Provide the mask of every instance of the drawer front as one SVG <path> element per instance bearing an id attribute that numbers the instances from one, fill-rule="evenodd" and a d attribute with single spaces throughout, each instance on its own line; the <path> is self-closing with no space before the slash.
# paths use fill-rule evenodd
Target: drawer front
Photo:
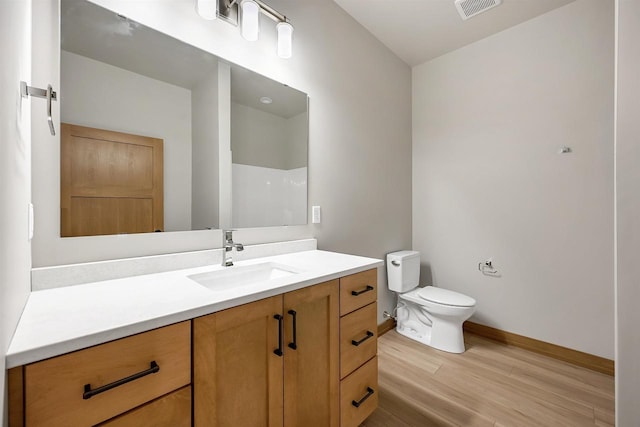
<path id="1" fill-rule="evenodd" d="M 340 315 L 342 316 L 358 309 L 377 300 L 377 269 L 373 269 L 367 271 L 340 278 Z"/>
<path id="2" fill-rule="evenodd" d="M 375 357 L 342 381 L 341 384 L 341 427 L 357 427 L 375 410 L 378 404 L 378 378 L 377 357 Z"/>
<path id="3" fill-rule="evenodd" d="M 189 384 L 191 375 L 190 320 L 165 327 L 25 366 L 25 391 L 26 425 L 30 427 L 41 426 L 92 426 Z M 89 390 L 100 391 L 100 387 L 117 384 L 128 377 L 133 377 L 120 385 L 86 398 L 87 384 Z M 152 374 L 152 361 L 160 369 Z M 139 373 L 138 379 L 131 376 Z"/>
<path id="4" fill-rule="evenodd" d="M 99 425 L 99 427 L 138 427 L 142 426 L 165 427 L 191 427 L 191 387 L 188 386 L 162 397 Z"/>
<path id="5" fill-rule="evenodd" d="M 341 378 L 345 377 L 376 355 L 377 349 L 377 303 L 372 303 L 341 318 L 340 321 L 340 352 L 341 362 L 340 366 Z"/>

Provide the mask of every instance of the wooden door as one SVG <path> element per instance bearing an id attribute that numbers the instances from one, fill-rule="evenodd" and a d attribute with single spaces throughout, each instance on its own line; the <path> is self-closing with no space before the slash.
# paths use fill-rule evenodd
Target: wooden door
<path id="1" fill-rule="evenodd" d="M 193 323 L 194 386 L 194 426 L 199 427 L 236 427 L 240 426 L 265 427 L 283 426 L 283 357 L 273 353 L 279 346 L 279 322 L 273 316 L 282 314 L 282 296 L 276 296 L 195 319 Z"/>
<path id="2" fill-rule="evenodd" d="M 339 312 L 339 289 L 338 280 L 332 281 L 284 294 L 285 335 L 284 398 L 285 403 L 284 425 L 288 427 L 337 427 L 339 423 Z M 295 311 L 295 347 L 294 344 L 294 315 Z"/>
<path id="3" fill-rule="evenodd" d="M 61 123 L 61 237 L 150 232 L 163 230 L 163 141 L 159 139 Z"/>

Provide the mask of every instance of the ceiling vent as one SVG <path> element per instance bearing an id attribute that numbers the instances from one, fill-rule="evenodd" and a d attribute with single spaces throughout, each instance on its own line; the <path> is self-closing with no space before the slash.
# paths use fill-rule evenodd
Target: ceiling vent
<path id="1" fill-rule="evenodd" d="M 502 3 L 502 0 L 455 0 L 455 4 L 458 11 L 463 20 L 466 20 L 481 13 L 498 6 Z"/>

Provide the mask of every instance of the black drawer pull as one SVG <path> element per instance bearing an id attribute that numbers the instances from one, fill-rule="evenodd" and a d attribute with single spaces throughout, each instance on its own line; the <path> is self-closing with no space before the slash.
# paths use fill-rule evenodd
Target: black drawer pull
<path id="1" fill-rule="evenodd" d="M 374 287 L 367 285 L 366 288 L 360 291 L 351 291 L 351 295 L 356 296 L 357 296 L 366 292 L 368 292 L 374 290 Z"/>
<path id="2" fill-rule="evenodd" d="M 374 394 L 374 390 L 372 388 L 368 387 L 367 388 L 367 394 L 364 396 L 358 401 L 353 400 L 351 404 L 357 408 L 363 404 L 370 396 Z"/>
<path id="3" fill-rule="evenodd" d="M 86 400 L 96 395 L 114 388 L 124 384 L 154 373 L 157 373 L 160 369 L 159 365 L 154 361 L 150 361 L 150 368 L 130 376 L 92 390 L 90 384 L 85 384 L 84 387 L 83 399 Z"/>
<path id="4" fill-rule="evenodd" d="M 297 314 L 295 310 L 288 310 L 288 314 L 290 314 L 293 318 L 292 330 L 293 334 L 293 341 L 287 345 L 292 349 L 297 349 L 297 318 L 296 316 Z"/>
<path id="5" fill-rule="evenodd" d="M 275 314 L 274 319 L 278 320 L 278 348 L 274 350 L 274 354 L 275 354 L 281 357 L 283 356 L 283 349 L 282 351 L 283 345 L 283 316 L 279 314 Z"/>
<path id="6" fill-rule="evenodd" d="M 368 339 L 374 336 L 374 333 L 370 331 L 367 331 L 365 337 L 358 341 L 354 340 L 350 341 L 353 346 L 358 346 L 364 342 Z"/>

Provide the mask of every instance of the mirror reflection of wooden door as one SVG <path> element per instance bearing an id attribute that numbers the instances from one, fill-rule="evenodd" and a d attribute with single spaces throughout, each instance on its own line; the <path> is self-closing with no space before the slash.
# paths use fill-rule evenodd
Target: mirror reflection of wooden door
<path id="1" fill-rule="evenodd" d="M 159 139 L 61 123 L 61 236 L 66 237 L 163 231 L 163 140 Z"/>

